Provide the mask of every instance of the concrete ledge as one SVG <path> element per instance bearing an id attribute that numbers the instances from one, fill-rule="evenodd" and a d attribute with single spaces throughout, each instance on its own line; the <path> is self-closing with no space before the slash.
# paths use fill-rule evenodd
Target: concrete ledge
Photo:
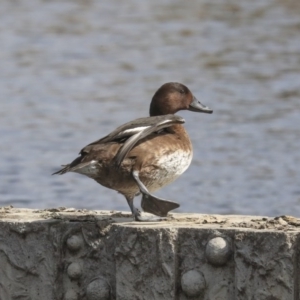
<path id="1" fill-rule="evenodd" d="M 10 207 L 2 207 L 0 211 L 0 300 L 16 299 L 29 300 L 58 300 L 141 299 L 177 299 L 231 300 L 235 299 L 276 300 L 292 300 L 299 299 L 299 247 L 300 221 L 292 217 L 265 218 L 261 217 L 188 214 L 173 214 L 165 222 L 141 223 L 133 222 L 129 213 L 100 211 L 90 211 L 61 208 L 48 210 L 15 209 Z"/>

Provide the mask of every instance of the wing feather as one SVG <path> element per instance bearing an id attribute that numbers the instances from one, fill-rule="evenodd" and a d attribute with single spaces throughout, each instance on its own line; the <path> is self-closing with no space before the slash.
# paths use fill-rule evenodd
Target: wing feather
<path id="1" fill-rule="evenodd" d="M 180 123 L 184 123 L 184 119 L 182 117 L 170 114 L 168 115 L 158 116 L 141 118 L 131 121 L 120 126 L 116 128 L 116 129 L 106 136 L 88 145 L 93 145 L 99 143 L 103 143 L 110 142 L 123 139 L 127 137 L 129 137 L 145 129 L 145 127 L 154 126 L 156 124 L 168 119 L 180 122 Z"/>
<path id="2" fill-rule="evenodd" d="M 146 127 L 130 137 L 125 141 L 123 145 L 120 149 L 115 158 L 115 163 L 119 168 L 121 164 L 124 159 L 130 151 L 139 141 L 153 133 L 176 124 L 180 124 L 184 123 L 184 119 L 178 116 L 174 115 L 166 115 L 157 122 L 151 125 Z"/>

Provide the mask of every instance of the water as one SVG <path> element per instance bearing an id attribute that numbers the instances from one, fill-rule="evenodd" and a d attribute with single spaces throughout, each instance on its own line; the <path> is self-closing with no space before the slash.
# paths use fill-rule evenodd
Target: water
<path id="1" fill-rule="evenodd" d="M 180 212 L 255 214 L 272 216 L 286 214 L 300 216 L 300 35 L 300 2 L 279 0 L 232 1 L 212 0 L 172 1 L 95 1 L 6 0 L 1 2 L 0 19 L 1 58 L 0 79 L 0 205 L 12 205 L 19 207 L 41 208 L 62 206 L 93 209 L 129 210 L 125 199 L 114 191 L 102 187 L 92 180 L 76 174 L 50 176 L 60 165 L 72 161 L 83 146 L 105 135 L 119 125 L 137 117 L 147 116 L 150 99 L 157 88 L 167 81 L 178 81 L 187 85 L 200 101 L 214 109 L 213 116 L 186 112 L 179 113 L 187 120 L 186 126 L 194 146 L 194 158 L 189 170 L 174 183 L 157 192 L 158 195 L 181 203 Z"/>

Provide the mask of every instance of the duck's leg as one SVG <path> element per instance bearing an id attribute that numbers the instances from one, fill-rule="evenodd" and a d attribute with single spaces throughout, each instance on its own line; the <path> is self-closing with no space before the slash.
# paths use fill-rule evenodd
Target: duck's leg
<path id="1" fill-rule="evenodd" d="M 132 213 L 134 217 L 135 221 L 146 222 L 161 221 L 165 219 L 157 217 L 151 216 L 142 216 L 140 210 L 135 207 L 133 203 L 134 197 L 135 196 L 125 196 Z"/>
<path id="2" fill-rule="evenodd" d="M 133 203 L 134 197 L 135 196 L 125 196 L 128 204 L 134 217 L 134 218 L 136 221 L 140 221 L 139 219 L 141 216 L 141 212 L 135 207 Z"/>
<path id="3" fill-rule="evenodd" d="M 150 193 L 146 187 L 141 181 L 139 178 L 139 172 L 137 171 L 133 171 L 132 174 L 143 196 L 142 197 L 141 206 L 145 212 L 151 213 L 158 216 L 163 217 L 167 216 L 168 212 L 179 207 L 180 206 L 178 203 L 163 199 L 156 197 Z"/>

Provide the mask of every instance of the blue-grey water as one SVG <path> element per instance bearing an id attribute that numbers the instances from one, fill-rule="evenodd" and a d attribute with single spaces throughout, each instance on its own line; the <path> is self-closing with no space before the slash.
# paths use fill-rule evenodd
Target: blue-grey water
<path id="1" fill-rule="evenodd" d="M 214 109 L 214 115 L 181 112 L 194 146 L 194 157 L 190 168 L 175 182 L 155 194 L 181 203 L 180 212 L 254 214 L 272 216 L 286 214 L 300 216 L 300 4 L 297 0 L 222 0 L 160 1 L 116 0 L 108 1 L 86 0 L 71 1 L 31 0 L 5 0 L 1 3 L 0 16 L 0 205 L 13 205 L 17 207 L 42 208 L 62 206 L 92 209 L 128 210 L 127 203 L 122 196 L 81 175 L 69 173 L 63 176 L 51 176 L 61 165 L 72 161 L 83 146 L 105 135 L 119 125 L 132 119 L 148 115 L 149 102 L 156 89 L 165 82 L 178 81 L 187 85 L 199 100 Z"/>

